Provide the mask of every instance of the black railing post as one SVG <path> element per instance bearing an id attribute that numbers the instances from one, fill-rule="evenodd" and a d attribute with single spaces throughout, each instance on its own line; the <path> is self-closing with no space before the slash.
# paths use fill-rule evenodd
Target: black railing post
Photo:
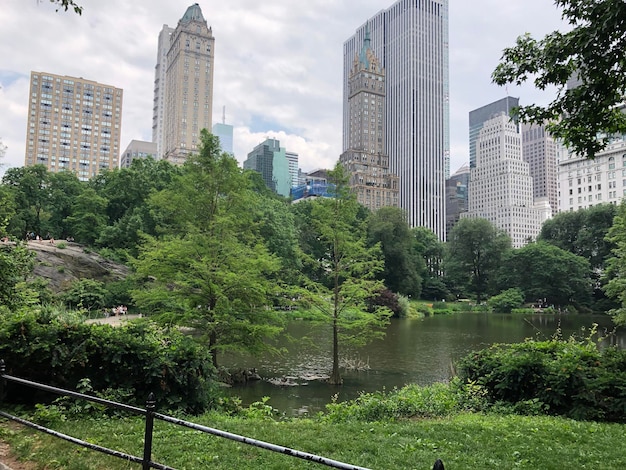
<path id="1" fill-rule="evenodd" d="M 437 459 L 434 464 L 433 469 L 434 470 L 445 470 L 444 467 L 444 465 L 441 459 Z"/>
<path id="2" fill-rule="evenodd" d="M 151 456 L 153 432 L 154 416 L 156 405 L 155 397 L 153 393 L 150 393 L 147 400 L 146 405 L 145 427 L 144 442 L 144 448 L 142 470 L 149 470 L 151 467 Z"/>
<path id="3" fill-rule="evenodd" d="M 6 387 L 6 378 L 5 380 L 4 375 L 6 372 L 6 367 L 5 363 L 3 359 L 0 359 L 0 404 L 4 399 Z"/>

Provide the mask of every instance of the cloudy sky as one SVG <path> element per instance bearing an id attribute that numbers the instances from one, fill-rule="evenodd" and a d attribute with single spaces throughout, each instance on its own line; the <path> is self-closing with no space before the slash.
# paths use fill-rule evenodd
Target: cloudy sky
<path id="1" fill-rule="evenodd" d="M 197 0 L 216 37 L 213 122 L 222 121 L 222 108 L 226 107 L 226 122 L 235 126 L 235 155 L 242 162 L 250 150 L 267 137 L 279 138 L 283 147 L 300 154 L 300 167 L 306 171 L 334 165 L 341 151 L 342 105 L 342 43 L 370 17 L 393 4 L 393 0 L 237 0 L 220 1 Z M 164 24 L 174 27 L 193 0 L 77 0 L 84 8 L 82 16 L 57 11 L 48 0 L 2 0 L 0 15 L 0 137 L 6 149 L 0 174 L 9 167 L 23 165 L 30 72 L 35 71 L 80 77 L 123 88 L 124 92 L 121 150 L 133 139 L 150 140 L 154 74 L 158 35 Z M 512 45 L 518 35 L 528 32 L 538 37 L 564 26 L 552 0 L 449 0 L 451 165 L 452 173 L 468 160 L 468 111 L 508 95 L 520 97 L 522 104 L 546 104 L 554 92 L 540 94 L 530 86 L 501 88 L 491 83 L 490 74 L 498 62 L 503 48 Z"/>

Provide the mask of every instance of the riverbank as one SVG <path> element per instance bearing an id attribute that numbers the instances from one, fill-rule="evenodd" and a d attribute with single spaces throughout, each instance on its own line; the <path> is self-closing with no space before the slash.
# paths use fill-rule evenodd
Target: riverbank
<path id="1" fill-rule="evenodd" d="M 211 413 L 191 419 L 201 424 L 373 469 L 430 469 L 436 457 L 443 459 L 446 469 L 494 468 L 545 469 L 578 468 L 599 468 L 609 470 L 626 468 L 626 455 L 623 450 L 624 425 L 574 421 L 560 418 L 489 415 L 464 413 L 443 418 L 371 423 L 325 423 L 316 419 L 300 419 L 281 421 L 236 418 Z M 157 422 L 155 426 L 154 460 L 176 468 L 211 468 L 217 470 L 270 468 L 291 469 L 318 468 L 297 459 Z M 128 469 L 129 463 L 86 450 L 21 427 L 9 432 L 7 422 L 0 422 L 0 438 L 9 443 L 13 452 L 21 458 L 38 463 L 36 468 L 57 469 Z M 75 419 L 59 423 L 54 428 L 95 443 L 141 456 L 142 421 L 134 419 Z"/>

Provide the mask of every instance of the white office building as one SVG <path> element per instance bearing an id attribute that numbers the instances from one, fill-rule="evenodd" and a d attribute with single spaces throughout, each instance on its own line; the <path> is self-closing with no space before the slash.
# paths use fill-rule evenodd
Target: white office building
<path id="1" fill-rule="evenodd" d="M 533 199 L 533 180 L 530 175 L 529 164 L 522 159 L 522 143 L 518 124 L 512 121 L 508 115 L 502 113 L 485 122 L 476 141 L 476 164 L 470 171 L 468 212 L 461 214 L 461 217 L 485 218 L 497 227 L 508 233 L 515 248 L 520 248 L 536 238 L 540 231 L 543 223 L 551 217 L 551 209 L 547 198 Z"/>

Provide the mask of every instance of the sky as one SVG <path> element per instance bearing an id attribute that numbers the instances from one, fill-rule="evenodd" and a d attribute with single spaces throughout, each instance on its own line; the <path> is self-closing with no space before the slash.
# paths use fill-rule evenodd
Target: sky
<path id="1" fill-rule="evenodd" d="M 278 139 L 286 150 L 299 153 L 299 166 L 305 171 L 333 167 L 342 150 L 342 119 L 343 43 L 369 18 L 396 2 L 390 0 L 248 0 L 208 1 L 197 0 L 215 38 L 214 93 L 213 123 L 222 121 L 225 108 L 225 123 L 234 125 L 234 154 L 241 163 L 254 147 L 269 137 Z M 158 35 L 164 24 L 174 27 L 194 0 L 75 0 L 84 8 L 82 16 L 59 10 L 47 0 L 3 0 L 0 13 L 0 140 L 5 149 L 0 173 L 24 163 L 30 71 L 34 71 L 79 77 L 122 88 L 124 95 L 120 151 L 124 150 L 132 139 L 151 140 L 154 70 L 156 64 Z M 521 104 L 546 104 L 554 98 L 554 89 L 539 93 L 532 85 L 500 87 L 492 83 L 490 77 L 505 48 L 514 45 L 516 37 L 527 32 L 539 39 L 551 31 L 567 28 L 552 0 L 449 0 L 450 118 L 451 174 L 468 161 L 468 112 L 507 95 L 519 97 Z"/>

